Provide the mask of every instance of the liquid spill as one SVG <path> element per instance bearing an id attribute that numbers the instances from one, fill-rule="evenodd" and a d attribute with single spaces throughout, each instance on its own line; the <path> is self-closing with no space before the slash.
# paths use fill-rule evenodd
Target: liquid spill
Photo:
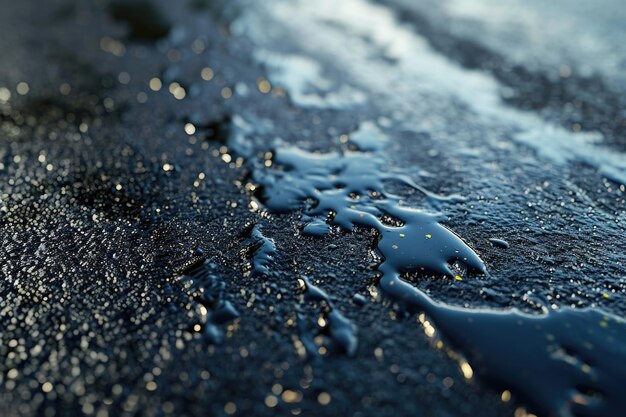
<path id="1" fill-rule="evenodd" d="M 265 236 L 261 231 L 259 225 L 254 225 L 247 234 L 248 239 L 251 241 L 251 245 L 243 251 L 249 253 L 249 261 L 244 267 L 244 276 L 255 277 L 255 276 L 266 275 L 269 273 L 269 267 L 276 252 L 276 246 L 273 240 Z"/>
<path id="2" fill-rule="evenodd" d="M 541 316 L 530 316 L 517 311 L 497 312 L 464 310 L 431 304 L 426 308 L 436 325 L 453 345 L 465 354 L 467 360 L 477 371 L 477 375 L 502 390 L 510 390 L 531 406 L 534 412 L 544 416 L 575 417 L 590 416 L 619 416 L 626 408 L 626 398 L 623 394 L 626 378 L 626 321 L 593 309 L 579 310 L 566 308 Z"/>
<path id="3" fill-rule="evenodd" d="M 197 322 L 193 326 L 192 332 L 202 332 L 210 343 L 220 343 L 223 334 L 221 327 L 239 317 L 239 314 L 232 304 L 224 298 L 225 283 L 219 279 L 216 273 L 218 266 L 206 260 L 201 260 L 191 265 L 184 271 L 181 280 L 192 300 L 191 307 L 196 313 Z"/>
<path id="4" fill-rule="evenodd" d="M 323 315 L 319 318 L 317 324 L 319 325 L 321 334 L 330 336 L 331 342 L 331 348 L 352 356 L 356 353 L 358 343 L 356 326 L 347 318 L 334 306 L 330 297 L 324 290 L 312 284 L 309 278 L 305 276 L 300 276 L 300 282 L 305 291 L 305 300 L 325 303 Z M 304 319 L 300 318 L 300 332 L 306 348 L 309 353 L 315 356 L 320 352 L 319 348 L 308 336 L 305 326 L 301 325 Z"/>
<path id="5" fill-rule="evenodd" d="M 467 310 L 456 310 L 443 306 L 435 306 L 426 299 L 421 302 L 418 299 L 413 305 L 418 308 L 428 312 L 434 319 L 441 330 L 451 335 L 449 339 L 466 352 L 467 356 L 478 369 L 484 371 L 478 373 L 489 376 L 489 369 L 495 369 L 494 373 L 498 372 L 502 369 L 511 369 L 492 362 L 495 358 L 489 358 L 481 364 L 483 352 L 490 352 L 488 348 L 493 348 L 492 343 L 493 334 L 502 335 L 501 345 L 503 348 L 496 350 L 493 356 L 502 355 L 502 352 L 511 352 L 510 346 L 506 344 L 523 334 L 525 340 L 519 343 L 522 346 L 527 346 L 528 350 L 534 353 L 540 352 L 535 356 L 540 357 L 544 353 L 542 349 L 543 345 L 532 346 L 524 345 L 527 339 L 531 341 L 540 334 L 538 329 L 536 334 L 532 329 L 528 333 L 509 331 L 510 327 L 515 328 L 512 324 L 521 322 L 529 328 L 539 322 L 530 321 L 530 317 L 515 313 L 502 314 L 507 318 L 501 322 L 496 320 L 495 313 L 481 312 L 474 312 Z M 187 284 L 187 286 L 195 301 L 194 307 L 201 318 L 198 327 L 211 340 L 216 340 L 220 338 L 225 324 L 237 317 L 237 313 L 225 298 L 224 293 L 224 283 L 216 278 L 219 274 L 215 270 L 216 266 L 210 262 L 197 265 L 187 270 L 183 279 Z M 363 207 L 356 206 L 360 212 L 366 212 L 367 206 L 374 207 L 372 215 L 383 224 L 377 226 L 381 228 L 384 226 L 396 227 L 388 233 L 396 232 L 398 228 L 406 226 L 410 223 L 406 218 L 404 224 L 402 216 L 394 216 L 384 209 L 385 205 L 390 205 L 399 209 L 403 209 L 398 198 L 397 202 L 391 195 L 379 195 L 380 191 L 373 191 L 369 197 L 372 200 Z M 381 147 L 380 143 L 385 141 L 384 136 L 377 136 L 373 134 L 364 134 L 367 130 L 362 126 L 360 130 L 354 133 L 350 139 L 351 143 L 355 145 L 358 151 L 350 150 L 344 153 L 338 153 L 342 157 L 351 153 L 355 154 L 358 153 L 364 154 L 370 152 L 377 155 Z M 605 366 L 595 365 L 590 361 L 579 359 L 585 356 L 581 354 L 587 346 L 581 347 L 574 343 L 574 348 L 564 345 L 560 345 L 552 351 L 547 348 L 550 352 L 556 352 L 556 356 L 568 364 L 577 364 L 583 372 L 587 373 L 587 368 L 590 372 L 593 364 L 597 370 L 604 370 Z M 323 316 L 325 323 L 322 328 L 324 329 L 328 328 L 331 336 L 333 336 L 339 340 L 351 340 L 349 336 L 354 334 L 354 330 L 346 325 L 346 321 L 341 319 L 345 319 L 334 307 L 327 315 Z M 608 398 L 605 401 L 610 405 L 614 405 L 618 400 L 613 392 L 608 394 L 603 392 L 592 384 L 586 383 L 575 387 L 580 395 L 570 397 L 575 403 L 579 404 L 585 402 L 597 404 L 596 399 Z M 335 224 L 334 219 L 336 213 L 331 210 L 322 215 L 313 214 L 304 231 L 308 230 L 314 234 L 324 234 L 329 233 L 330 229 L 329 224 Z M 259 263 L 262 273 L 266 273 L 269 262 L 263 263 L 264 260 L 272 257 L 264 250 L 269 246 L 265 244 L 264 235 L 258 230 L 259 236 L 250 236 L 251 240 L 255 239 L 261 244 L 252 253 L 252 259 L 260 259 Z M 564 333 L 573 332 L 568 326 L 570 322 L 563 320 L 555 320 L 554 325 L 550 326 L 544 325 L 539 327 L 547 327 L 554 333 L 558 334 L 558 341 L 566 340 Z M 385 256 L 385 262 L 389 268 L 390 274 L 401 269 L 412 269 L 421 264 L 418 260 L 414 261 L 416 265 L 411 264 L 407 267 L 402 267 L 402 264 L 394 265 L 388 261 L 394 254 L 393 250 L 398 250 L 399 244 L 394 249 L 392 241 L 387 242 L 392 246 L 386 250 L 391 253 Z M 310 294 L 312 300 L 316 299 L 322 304 L 327 305 L 330 303 L 330 299 L 320 288 L 308 285 L 306 294 Z M 578 327 L 582 325 L 586 328 L 593 328 L 595 321 L 591 314 L 587 319 L 579 317 L 573 317 L 571 321 L 576 322 Z M 71 381 L 76 390 L 71 389 L 78 393 L 81 400 L 86 398 L 93 397 L 88 387 L 87 394 L 81 396 L 79 388 L 83 387 L 78 385 L 82 380 L 77 378 L 76 382 Z M 503 379 L 502 386 L 511 386 L 507 379 L 515 377 L 516 369 L 504 375 L 499 376 Z M 22 361 L 26 351 L 22 346 L 22 340 L 21 339 L 17 351 L 19 356 Z M 22 399 L 25 403 L 28 398 L 24 389 L 15 390 L 17 399 L 19 395 L 22 395 Z M 610 339 L 611 333 L 608 333 L 609 337 L 606 338 L 598 337 L 599 345 L 606 341 L 606 345 L 613 346 Z M 384 161 L 380 164 L 376 163 L 372 168 L 374 171 L 383 172 L 385 165 Z M 124 396 L 133 399 L 132 388 L 127 389 L 126 384 L 124 387 Z M 432 197 L 424 192 L 428 199 L 433 205 L 441 199 L 436 196 Z M 447 263 L 446 267 L 450 268 L 450 263 L 460 261 L 454 256 L 443 261 Z M 391 286 L 395 283 L 403 283 L 397 275 L 392 281 L 386 280 L 385 282 Z M 549 316 L 533 318 L 547 321 L 551 318 L 554 319 L 559 317 L 554 313 Z M 614 323 L 605 322 L 604 326 L 617 332 L 621 329 L 614 327 Z M 558 387 L 557 394 L 562 393 L 565 388 L 562 388 L 561 381 L 556 381 L 553 385 Z M 624 386 L 618 378 L 613 378 L 608 382 L 617 382 L 612 385 L 618 387 Z M 614 356 L 617 364 L 624 362 L 618 362 L 624 356 L 617 350 Z M 604 410 L 617 411 L 618 414 L 623 407 L 613 406 L 610 409 L 604 406 Z M 470 331 L 470 326 L 466 326 L 465 320 L 471 320 L 471 323 L 476 326 L 475 331 Z M 434 239 L 433 234 L 429 231 L 423 235 L 428 239 Z M 536 367 L 531 369 L 540 375 L 544 368 Z M 559 408 L 563 401 L 569 401 L 565 398 L 561 401 L 556 401 L 554 406 Z M 524 360 L 537 360 L 531 355 L 526 355 Z M 41 392 L 33 397 L 33 402 L 36 402 L 41 396 Z M 30 318 L 19 321 L 29 326 Z M 93 198 L 88 198 L 86 206 L 92 205 Z M 54 366 L 56 354 L 55 354 L 49 357 Z M 180 384 L 171 391 L 180 393 Z M 307 197 L 304 201 L 305 205 L 308 199 L 317 200 L 317 197 Z M 87 377 L 82 379 L 88 381 L 92 377 L 90 372 Z M 176 359 L 187 360 L 184 356 L 177 356 Z M 373 226 L 381 233 L 380 229 L 376 227 L 376 223 L 372 220 Z M 115 364 L 113 355 L 108 362 Z M 322 170 L 321 175 L 329 176 L 331 174 L 326 173 Z M 219 383 L 216 384 L 212 383 L 208 386 L 215 386 L 219 387 Z M 128 206 L 122 198 L 121 205 Z M 344 342 L 342 346 L 350 346 L 350 343 Z M 91 401 L 83 403 L 86 406 L 90 406 Z M 39 386 L 36 384 L 31 386 L 36 390 Z M 597 411 L 601 415 L 606 415 L 610 413 L 607 413 Z M 69 337 L 70 345 L 75 338 Z M 45 386 L 52 386 L 50 382 L 46 382 Z M 195 381 L 196 376 L 192 373 L 191 377 Z M 353 224 L 357 225 L 361 224 L 354 220 Z M 67 234 L 67 240 L 70 240 L 71 235 Z M 368 223 L 362 223 L 366 226 L 372 226 Z M 168 247 L 162 241 L 162 247 Z M 90 352 L 96 352 L 92 346 Z M 350 348 L 343 348 L 348 352 L 350 352 Z M 108 380 L 110 378 L 104 378 L 105 374 L 102 374 L 103 379 Z M 519 392 L 524 392 L 524 388 L 520 388 Z M 219 375 L 212 380 L 219 380 Z M 472 354 L 474 348 L 478 353 Z M 67 401 L 66 396 L 60 400 Z M 126 404 L 130 405 L 133 401 L 128 401 Z M 605 379 L 600 385 L 607 383 Z M 400 236 L 403 240 L 407 237 L 406 236 Z M 533 385 L 536 381 L 529 380 Z M 414 221 L 419 224 L 419 218 Z M 534 395 L 532 391 L 529 395 L 531 397 Z M 182 387 L 188 387 L 191 385 L 187 384 Z M 403 217 L 410 217 L 408 213 Z M 163 385 L 168 384 L 165 379 Z M 592 338 L 596 336 L 589 336 L 590 341 Z M 151 380 L 150 384 L 156 386 Z M 350 195 L 350 200 L 355 195 Z M 328 217 L 330 222 L 325 222 Z M 32 328 L 30 333 L 35 333 Z M 352 334 L 347 331 L 352 329 Z M 87 361 L 88 366 L 92 361 Z M 106 373 L 111 370 L 116 368 L 108 369 Z M 433 219 L 427 219 L 426 223 Z M 381 235 L 381 241 L 385 238 Z M 602 321 L 600 321 L 600 327 L 602 327 Z M 38 381 L 44 381 L 40 377 Z M 366 157 L 362 160 L 367 162 Z M 336 187 L 340 188 L 343 186 L 339 185 Z M 45 252 L 45 245 L 42 250 Z M 346 332 L 341 331 L 347 328 Z M 167 391 L 158 391 L 161 392 L 167 393 Z M 479 331 L 484 331 L 481 335 Z M 139 350 L 143 346 L 138 346 Z M 541 364 L 545 364 L 542 359 Z M 540 389 L 532 387 L 530 389 Z M 141 402 L 138 407 L 142 407 Z M 63 353 L 59 354 L 62 358 Z M 145 396 L 140 395 L 141 399 Z M 32 297 L 26 297 L 31 299 L 32 303 Z M 194 324 L 194 332 L 196 327 Z M 81 351 L 85 351 L 84 347 Z M 186 377 L 186 373 L 182 374 Z M 102 386 L 106 386 L 103 382 Z M 380 184 L 381 187 L 385 184 Z M 418 187 L 412 187 L 418 189 Z"/>
<path id="6" fill-rule="evenodd" d="M 595 309 L 577 309 L 566 308 L 538 316 L 527 315 L 516 310 L 498 311 L 477 310 L 456 308 L 435 302 L 417 288 L 400 279 L 396 271 L 389 268 L 379 283 L 384 293 L 415 311 L 423 311 L 428 315 L 447 340 L 457 349 L 464 354 L 471 365 L 476 368 L 478 375 L 502 390 L 511 390 L 542 415 L 564 417 L 594 416 L 598 417 L 617 416 L 626 408 L 626 400 L 621 393 L 626 380 L 626 321 Z M 428 336 L 433 337 L 434 331 L 427 332 Z"/>
<path id="7" fill-rule="evenodd" d="M 276 148 L 271 164 L 276 169 L 256 169 L 252 178 L 263 186 L 261 200 L 269 210 L 276 212 L 289 212 L 297 209 L 307 202 L 304 219 L 311 219 L 304 228 L 305 233 L 317 235 L 325 234 L 330 230 L 323 220 L 352 232 L 355 226 L 371 227 L 379 232 L 378 250 L 384 261 L 379 270 L 384 273 L 389 269 L 400 272 L 418 270 L 455 276 L 450 265 L 483 272 L 485 268 L 483 263 L 473 250 L 452 232 L 439 224 L 444 216 L 402 206 L 401 197 L 385 190 L 385 181 L 397 182 L 422 193 L 432 207 L 444 201 L 461 201 L 459 196 L 446 197 L 437 195 L 416 184 L 409 176 L 392 170 L 385 173 L 385 160 L 381 154 L 386 138 L 372 123 L 363 126 L 349 137 L 354 137 L 352 149 L 348 147 L 341 152 L 321 154 L 308 152 L 292 147 Z"/>
<path id="8" fill-rule="evenodd" d="M 527 315 L 515 310 L 498 312 L 456 308 L 435 302 L 417 288 L 401 278 L 402 272 L 423 271 L 459 277 L 461 270 L 485 271 L 485 265 L 479 257 L 462 239 L 440 224 L 443 216 L 401 205 L 401 197 L 385 190 L 385 182 L 396 181 L 423 194 L 428 205 L 436 206 L 444 200 L 459 201 L 459 196 L 441 197 L 423 188 L 401 173 L 386 171 L 382 151 L 387 139 L 374 124 L 366 124 L 348 136 L 348 146 L 340 152 L 319 154 L 284 146 L 275 149 L 270 160 L 254 170 L 252 178 L 262 186 L 261 202 L 272 212 L 289 212 L 303 207 L 304 233 L 322 236 L 330 231 L 329 223 L 351 232 L 355 226 L 374 228 L 379 234 L 376 249 L 381 257 L 379 286 L 385 295 L 409 310 L 425 312 L 454 347 L 464 354 L 468 361 L 463 373 L 471 378 L 473 365 L 477 374 L 503 390 L 511 390 L 540 413 L 562 417 L 615 415 L 626 407 L 625 398 L 618 393 L 626 382 L 626 373 L 622 365 L 626 356 L 626 322 L 596 310 L 561 309 L 542 316 Z M 303 277 L 308 299 L 327 303 L 330 311 L 323 323 L 348 353 L 353 352 L 352 343 L 357 340 L 349 331 L 348 321 L 333 308 L 328 295 Z M 501 239 L 489 239 L 492 244 L 505 248 L 509 244 Z M 308 351 L 316 347 L 311 341 L 303 339 Z"/>

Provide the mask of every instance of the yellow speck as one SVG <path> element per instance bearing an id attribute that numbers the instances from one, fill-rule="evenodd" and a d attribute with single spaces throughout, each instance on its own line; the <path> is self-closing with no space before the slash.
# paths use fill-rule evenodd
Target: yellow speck
<path id="1" fill-rule="evenodd" d="M 25 95 L 29 93 L 30 88 L 27 82 L 21 82 L 17 84 L 16 91 L 21 95 Z"/>
<path id="2" fill-rule="evenodd" d="M 196 131 L 196 130 L 195 126 L 191 123 L 186 123 L 184 127 L 184 131 L 189 135 L 193 135 Z"/>
<path id="3" fill-rule="evenodd" d="M 319 404 L 323 405 L 327 405 L 329 404 L 331 400 L 331 395 L 326 392 L 322 392 L 318 395 L 317 399 Z"/>
<path id="4" fill-rule="evenodd" d="M 400 233 L 399 235 L 402 239 L 403 238 L 406 236 L 404 233 Z"/>
<path id="5" fill-rule="evenodd" d="M 214 72 L 210 67 L 206 67 L 201 70 L 201 78 L 206 81 L 210 81 L 214 76 Z"/>
<path id="6" fill-rule="evenodd" d="M 226 414 L 231 415 L 235 413 L 237 409 L 237 407 L 235 403 L 231 402 L 227 402 L 224 407 L 224 410 Z"/>
<path id="7" fill-rule="evenodd" d="M 435 334 L 435 328 L 431 325 L 429 321 L 424 321 L 423 325 L 424 327 L 424 331 L 427 337 L 433 337 Z"/>
<path id="8" fill-rule="evenodd" d="M 150 89 L 154 91 L 159 91 L 162 87 L 162 83 L 160 79 L 155 77 L 150 79 L 149 84 Z"/>
<path id="9" fill-rule="evenodd" d="M 265 405 L 270 408 L 271 408 L 275 407 L 278 403 L 278 402 L 277 398 L 273 395 L 267 395 L 265 399 Z"/>
<path id="10" fill-rule="evenodd" d="M 609 298 L 609 294 L 607 293 L 603 293 L 603 297 L 605 298 Z"/>
<path id="11" fill-rule="evenodd" d="M 6 102 L 10 99 L 11 95 L 11 94 L 10 90 L 5 87 L 1 87 L 0 90 L 0 102 Z"/>
<path id="12" fill-rule="evenodd" d="M 287 403 L 296 403 L 301 401 L 302 397 L 302 396 L 299 392 L 291 390 L 285 390 L 282 394 L 282 399 Z"/>
<path id="13" fill-rule="evenodd" d="M 271 90 L 271 85 L 268 80 L 263 79 L 259 81 L 257 85 L 258 88 L 261 93 L 266 94 L 270 92 Z"/>
<path id="14" fill-rule="evenodd" d="M 229 99 L 231 96 L 232 98 L 232 92 L 231 88 L 227 87 L 223 87 L 221 91 L 221 96 L 225 99 Z"/>
<path id="15" fill-rule="evenodd" d="M 431 234 L 427 234 L 425 235 L 427 239 L 431 239 L 432 237 L 432 235 Z"/>
<path id="16" fill-rule="evenodd" d="M 462 281 L 462 277 L 458 275 L 456 275 L 455 278 L 455 280 L 460 281 Z"/>
<path id="17" fill-rule="evenodd" d="M 384 357 L 384 353 L 383 349 L 384 348 L 378 347 L 374 349 L 374 355 L 378 361 L 381 361 L 383 358 Z"/>
<path id="18" fill-rule="evenodd" d="M 589 403 L 589 399 L 588 397 L 581 394 L 574 394 L 573 398 L 572 396 L 572 401 L 577 404 L 582 405 L 587 405 Z"/>
<path id="19" fill-rule="evenodd" d="M 501 399 L 503 402 L 507 402 L 511 399 L 511 395 L 510 391 L 506 390 L 504 391 L 503 391 L 501 395 Z"/>
<path id="20" fill-rule="evenodd" d="M 146 383 L 146 389 L 149 391 L 155 391 L 157 389 L 157 385 L 154 381 L 150 381 Z"/>
<path id="21" fill-rule="evenodd" d="M 463 361 L 462 363 L 461 361 L 461 370 L 463 374 L 463 376 L 467 379 L 471 379 L 473 376 L 473 371 L 471 367 L 468 362 Z"/>
<path id="22" fill-rule="evenodd" d="M 179 83 L 175 82 L 174 82 L 169 85 L 168 89 L 171 94 L 177 99 L 180 100 L 184 99 L 186 95 L 186 91 Z"/>

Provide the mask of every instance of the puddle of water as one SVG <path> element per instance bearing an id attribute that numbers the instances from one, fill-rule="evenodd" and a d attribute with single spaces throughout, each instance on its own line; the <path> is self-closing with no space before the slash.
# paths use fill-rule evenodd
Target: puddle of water
<path id="1" fill-rule="evenodd" d="M 350 231 L 356 226 L 371 227 L 379 232 L 378 251 L 385 261 L 380 267 L 383 272 L 388 268 L 401 272 L 417 270 L 455 276 L 450 266 L 454 263 L 466 269 L 484 272 L 484 265 L 475 252 L 453 233 L 438 223 L 444 217 L 438 214 L 401 206 L 401 197 L 386 191 L 384 181 L 396 181 L 423 193 L 428 204 L 435 205 L 445 200 L 456 201 L 462 200 L 459 196 L 446 197 L 437 195 L 416 184 L 413 180 L 405 175 L 391 171 L 384 172 L 385 161 L 380 151 L 388 138 L 374 125 L 368 122 L 349 136 L 349 146 L 341 152 L 321 154 L 308 152 L 292 147 L 281 147 L 276 149 L 271 160 L 272 169 L 255 169 L 252 178 L 262 186 L 261 202 L 272 212 L 288 212 L 298 209 L 306 203 L 304 214 L 311 219 L 304 229 L 307 234 L 325 234 L 330 230 L 324 221 Z"/>
<path id="2" fill-rule="evenodd" d="M 399 181 L 424 194 L 427 208 L 436 208 L 443 199 L 418 186 L 398 172 L 387 170 L 382 150 L 386 139 L 361 126 L 341 152 L 315 153 L 280 145 L 275 147 L 271 158 L 254 168 L 253 179 L 263 187 L 262 201 L 271 212 L 287 212 L 303 209 L 306 233 L 316 235 L 329 233 L 331 224 L 350 231 L 356 226 L 370 227 L 378 232 L 377 250 L 381 256 L 379 287 L 386 296 L 413 310 L 426 313 L 451 344 L 465 355 L 463 373 L 470 378 L 475 372 L 501 389 L 509 389 L 541 413 L 563 417 L 619 415 L 626 407 L 617 390 L 623 386 L 626 373 L 621 365 L 626 357 L 626 325 L 623 320 L 596 310 L 563 309 L 539 316 L 526 315 L 516 310 L 498 312 L 455 308 L 437 303 L 401 277 L 404 272 L 425 270 L 429 272 L 455 276 L 467 270 L 485 271 L 485 266 L 476 253 L 456 235 L 440 224 L 441 217 L 429 212 L 403 206 L 401 197 L 385 191 L 385 181 Z M 299 51 L 335 63 L 358 88 L 381 100 L 386 108 L 407 110 L 415 97 L 431 96 L 466 105 L 487 126 L 507 127 L 513 139 L 534 149 L 545 160 L 557 164 L 584 162 L 615 181 L 626 183 L 626 158 L 602 146 L 602 135 L 593 133 L 573 133 L 544 121 L 538 115 L 508 107 L 501 98 L 501 86 L 490 75 L 464 69 L 430 49 L 425 41 L 397 21 L 391 10 L 360 0 L 348 0 L 338 5 L 334 2 L 298 3 L 298 14 L 291 3 L 277 2 L 268 7 L 268 13 L 286 29 Z M 286 79 L 303 76 L 297 66 L 282 65 L 278 73 Z M 266 49 L 275 42 L 272 38 L 256 32 L 252 23 L 248 29 Z M 301 82 L 284 83 L 287 90 L 304 91 Z M 503 240 L 491 239 L 492 244 L 505 249 L 509 245 Z M 298 39 L 307 39 L 306 44 L 298 44 Z"/>
<path id="3" fill-rule="evenodd" d="M 617 416 L 626 409 L 626 398 L 622 395 L 626 380 L 626 321 L 594 309 L 578 310 L 567 308 L 551 312 L 544 316 L 530 316 L 517 311 L 497 312 L 456 309 L 431 304 L 427 309 L 439 330 L 464 354 L 469 362 L 477 371 L 477 375 L 502 390 L 509 390 L 526 402 L 540 415 L 577 416 Z"/>
<path id="4" fill-rule="evenodd" d="M 567 308 L 536 316 L 524 314 L 516 310 L 496 311 L 457 308 L 435 302 L 417 288 L 401 278 L 403 273 L 417 271 L 453 276 L 459 279 L 468 270 L 485 273 L 485 265 L 476 253 L 459 237 L 439 223 L 444 218 L 440 215 L 402 205 L 402 198 L 385 190 L 385 181 L 398 181 L 424 194 L 424 203 L 433 208 L 443 201 L 461 201 L 461 196 L 445 197 L 429 192 L 401 174 L 386 169 L 383 151 L 388 138 L 374 123 L 366 123 L 348 136 L 341 151 L 332 153 L 313 153 L 296 148 L 278 145 L 267 159 L 255 166 L 252 177 L 262 188 L 261 202 L 272 212 L 291 212 L 303 208 L 304 233 L 318 235 L 328 234 L 332 224 L 350 232 L 356 226 L 373 228 L 378 232 L 377 251 L 381 257 L 379 286 L 383 294 L 408 310 L 425 313 L 433 322 L 427 335 L 433 337 L 437 327 L 446 340 L 463 354 L 462 373 L 470 379 L 473 373 L 493 383 L 498 389 L 509 390 L 540 412 L 565 417 L 614 415 L 626 405 L 618 391 L 626 382 L 626 373 L 621 365 L 626 357 L 626 322 L 597 310 L 578 310 Z M 356 340 L 352 324 L 334 308 L 328 295 L 303 276 L 302 281 L 308 300 L 326 303 L 329 308 L 323 318 L 324 326 L 336 345 L 349 354 L 354 352 Z M 301 340 L 308 351 L 316 352 L 317 345 L 305 334 Z M 508 243 L 502 239 L 490 238 L 493 245 L 506 249 Z M 240 142 L 246 135 L 241 132 L 232 136 Z"/>

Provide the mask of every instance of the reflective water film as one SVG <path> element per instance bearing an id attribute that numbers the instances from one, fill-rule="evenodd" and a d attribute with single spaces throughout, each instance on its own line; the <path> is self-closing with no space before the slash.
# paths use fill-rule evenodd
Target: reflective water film
<path id="1" fill-rule="evenodd" d="M 271 417 L 275 416 L 366 417 L 626 417 L 626 69 L 626 8 L 619 0 L 507 0 L 269 0 L 93 0 L 5 1 L 0 8 L 0 408 L 0 417 Z"/>

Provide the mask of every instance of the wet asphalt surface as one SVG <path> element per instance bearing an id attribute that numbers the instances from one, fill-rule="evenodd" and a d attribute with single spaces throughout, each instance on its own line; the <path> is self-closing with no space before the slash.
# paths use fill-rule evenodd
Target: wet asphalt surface
<path id="1" fill-rule="evenodd" d="M 603 12 L 590 13 L 577 3 L 543 11 L 535 2 L 522 7 L 518 25 L 495 24 L 516 18 L 515 8 L 478 10 L 397 2 L 346 1 L 346 5 L 202 1 L 173 4 L 166 2 L 3 2 L 0 16 L 0 294 L 0 414 L 4 416 L 260 416 L 269 415 L 338 416 L 525 416 L 534 411 L 532 399 L 504 396 L 502 388 L 476 376 L 468 378 L 454 349 L 443 348 L 420 322 L 419 311 L 411 311 L 380 293 L 375 231 L 361 226 L 351 233 L 333 225 L 325 236 L 306 235 L 300 209 L 277 214 L 263 209 L 263 191 L 253 190 L 254 173 L 279 143 L 324 153 L 342 150 L 342 136 L 356 131 L 363 122 L 375 122 L 390 140 L 385 146 L 385 162 L 435 193 L 463 195 L 462 203 L 445 202 L 435 208 L 448 218 L 443 222 L 483 259 L 487 273 L 463 272 L 462 279 L 410 270 L 402 277 L 437 302 L 467 308 L 516 309 L 533 314 L 564 308 L 593 308 L 620 317 L 626 317 L 625 193 L 624 69 L 626 54 L 613 39 L 620 34 L 618 3 L 605 2 Z M 330 303 L 309 296 L 302 275 L 328 294 L 333 307 L 351 321 L 358 344 L 351 353 L 323 323 Z M 397 183 L 387 185 L 410 207 L 431 209 L 423 194 Z M 563 25 L 549 32 L 535 16 L 560 16 Z M 569 43 L 577 23 L 589 21 L 580 28 L 581 46 L 575 55 Z M 591 39 L 607 48 L 606 60 L 597 59 Z M 269 238 L 276 249 L 260 250 Z M 505 239 L 508 249 L 488 240 Z M 550 416 L 570 415 L 555 409 Z M 238 144 L 231 139 L 243 130 Z"/>

